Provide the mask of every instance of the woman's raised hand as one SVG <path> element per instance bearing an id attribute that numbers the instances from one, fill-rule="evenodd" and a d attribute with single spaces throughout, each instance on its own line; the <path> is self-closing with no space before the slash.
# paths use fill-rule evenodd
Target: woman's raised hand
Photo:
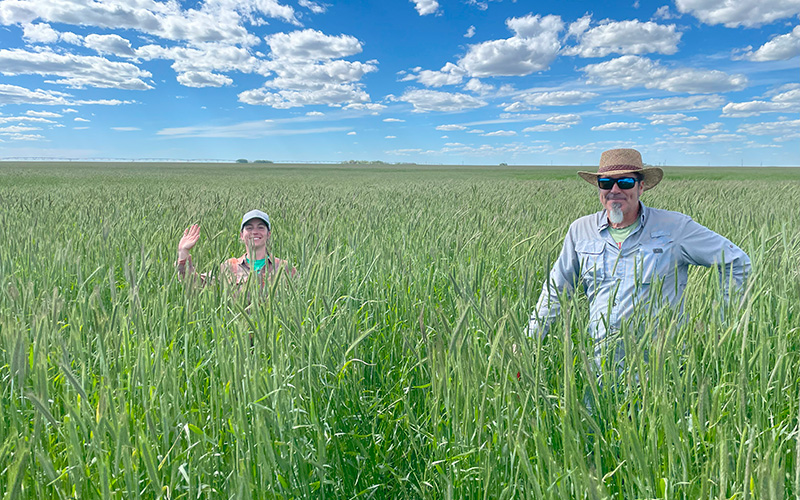
<path id="1" fill-rule="evenodd" d="M 178 249 L 178 258 L 181 260 L 187 258 L 191 249 L 193 248 L 199 239 L 200 233 L 199 224 L 194 224 L 185 230 L 179 242 Z"/>

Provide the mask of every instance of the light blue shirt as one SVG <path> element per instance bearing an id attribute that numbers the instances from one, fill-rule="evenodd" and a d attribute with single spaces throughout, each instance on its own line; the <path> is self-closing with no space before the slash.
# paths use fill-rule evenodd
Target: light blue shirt
<path id="1" fill-rule="evenodd" d="M 749 256 L 729 240 L 694 221 L 689 216 L 676 212 L 646 207 L 640 203 L 640 225 L 619 247 L 610 234 L 606 210 L 582 217 L 572 223 L 565 238 L 562 250 L 550 273 L 549 280 L 544 283 L 536 308 L 531 316 L 528 329 L 528 335 L 545 335 L 551 322 L 560 312 L 559 294 L 564 290 L 570 295 L 578 284 L 582 285 L 590 303 L 589 334 L 598 342 L 606 337 L 608 327 L 617 330 L 622 322 L 645 304 L 657 306 L 652 311 L 665 304 L 680 308 L 690 265 L 719 266 L 724 295 L 727 300 L 730 275 L 737 287 L 741 287 L 751 267 Z"/>

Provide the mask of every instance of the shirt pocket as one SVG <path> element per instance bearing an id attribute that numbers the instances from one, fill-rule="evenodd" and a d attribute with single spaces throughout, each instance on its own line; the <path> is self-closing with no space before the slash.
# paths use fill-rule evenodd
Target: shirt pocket
<path id="1" fill-rule="evenodd" d="M 636 268 L 635 270 L 638 281 L 643 284 L 650 284 L 657 279 L 663 279 L 665 273 L 670 271 L 667 267 L 672 244 L 672 238 L 667 235 L 659 237 L 642 244 L 638 250 L 636 257 Z"/>
<path id="2" fill-rule="evenodd" d="M 587 280 L 600 282 L 605 278 L 604 256 L 605 242 L 597 240 L 581 240 L 576 242 L 576 251 L 580 266 L 580 275 L 582 280 Z"/>

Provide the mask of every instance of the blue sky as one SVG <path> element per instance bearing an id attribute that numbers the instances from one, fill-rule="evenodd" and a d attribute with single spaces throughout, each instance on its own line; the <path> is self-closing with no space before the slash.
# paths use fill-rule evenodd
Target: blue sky
<path id="1" fill-rule="evenodd" d="M 204 0 L 198 1 L 112 0 L 0 0 L 0 159 L 19 158 L 322 161 L 370 160 L 456 164 L 596 164 L 602 151 L 614 147 L 637 147 L 647 163 L 658 165 L 800 165 L 800 0 L 697 0 L 606 2 L 537 2 L 501 0 L 416 0 L 340 2 L 313 0 Z"/>

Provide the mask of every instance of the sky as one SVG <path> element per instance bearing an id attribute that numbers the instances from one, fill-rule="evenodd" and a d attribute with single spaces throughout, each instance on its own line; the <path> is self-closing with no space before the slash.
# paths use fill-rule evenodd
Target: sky
<path id="1" fill-rule="evenodd" d="M 617 147 L 637 147 L 648 165 L 800 166 L 800 0 L 659 0 L 539 2 L 519 0 L 210 0 L 188 1 L 126 0 L 0 0 L 0 159 L 189 160 L 304 162 L 378 161 L 393 163 L 493 165 L 597 165 L 601 151 Z"/>

